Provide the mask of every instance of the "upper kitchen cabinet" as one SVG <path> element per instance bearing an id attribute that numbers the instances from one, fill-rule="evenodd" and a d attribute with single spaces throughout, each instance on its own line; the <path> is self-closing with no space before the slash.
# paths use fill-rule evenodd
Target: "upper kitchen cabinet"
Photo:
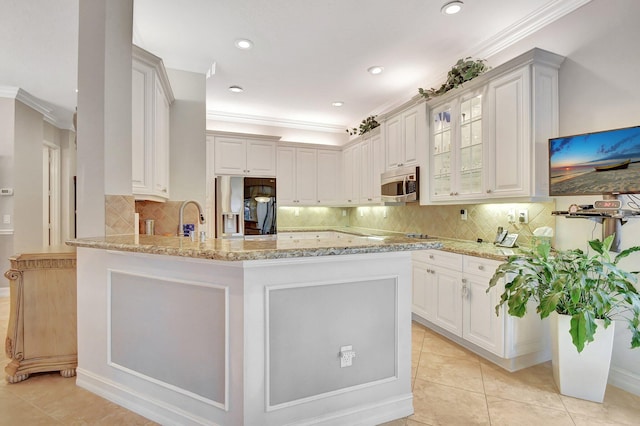
<path id="1" fill-rule="evenodd" d="M 340 199 L 341 166 L 340 162 L 341 156 L 340 150 L 334 149 L 324 149 L 312 147 L 290 146 L 278 146 L 277 151 L 277 197 L 279 205 L 292 206 L 325 206 L 338 204 Z"/>
<path id="2" fill-rule="evenodd" d="M 558 70 L 564 58 L 558 55 L 538 49 L 533 49 L 453 90 L 429 101 L 431 126 L 430 149 L 430 202 L 480 201 L 490 199 L 539 199 L 548 196 L 548 139 L 558 134 Z"/>
<path id="3" fill-rule="evenodd" d="M 175 100 L 161 59 L 134 45 L 132 63 L 132 191 L 135 198 L 141 200 L 166 201 L 169 197 L 169 154 L 170 132 L 170 105 Z"/>
<path id="4" fill-rule="evenodd" d="M 364 134 L 343 151 L 343 169 L 344 173 L 343 186 L 343 196 L 346 203 L 352 205 L 361 205 L 381 202 L 381 187 L 380 176 L 385 169 L 384 154 L 384 146 L 381 132 L 379 127 Z"/>
<path id="5" fill-rule="evenodd" d="M 468 92 L 450 101 L 433 108 L 431 112 L 431 127 L 432 131 L 431 154 L 431 180 L 430 184 L 432 201 L 475 198 L 482 197 L 484 188 L 484 178 L 483 143 L 486 138 L 483 132 L 483 92 L 479 90 Z"/>
<path id="6" fill-rule="evenodd" d="M 409 165 L 419 165 L 422 150 L 421 145 L 426 144 L 427 138 L 427 131 L 426 106 L 422 102 L 397 112 L 392 112 L 384 119 L 386 150 L 386 170 Z"/>
<path id="7" fill-rule="evenodd" d="M 272 177 L 276 176 L 276 141 L 280 138 L 260 137 L 250 137 L 253 135 L 246 135 L 224 134 L 220 133 L 215 135 L 214 142 L 214 170 L 216 175 L 234 175 L 249 176 Z"/>

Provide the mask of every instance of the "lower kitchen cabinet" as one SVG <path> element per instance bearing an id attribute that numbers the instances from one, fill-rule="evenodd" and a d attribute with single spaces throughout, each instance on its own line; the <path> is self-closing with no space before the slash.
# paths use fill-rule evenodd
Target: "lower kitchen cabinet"
<path id="1" fill-rule="evenodd" d="M 488 259 L 437 250 L 428 250 L 413 252 L 413 291 L 412 311 L 416 320 L 426 326 L 511 371 L 527 367 L 548 360 L 550 356 L 547 324 L 538 318 L 533 306 L 528 315 L 521 319 L 506 315 L 506 311 L 502 309 L 499 316 L 495 314 L 495 307 L 498 303 L 503 287 L 499 285 L 487 292 L 489 281 L 500 262 Z"/>

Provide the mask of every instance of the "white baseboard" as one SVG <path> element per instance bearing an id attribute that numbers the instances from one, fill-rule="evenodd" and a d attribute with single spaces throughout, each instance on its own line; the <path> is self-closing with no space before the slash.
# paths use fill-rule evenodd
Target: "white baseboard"
<path id="1" fill-rule="evenodd" d="M 617 367 L 611 367 L 609 374 L 608 383 L 612 385 L 620 388 L 626 391 L 634 394 L 640 396 L 640 375 L 637 374 L 628 370 Z"/>
<path id="2" fill-rule="evenodd" d="M 76 381 L 76 385 L 112 402 L 151 420 L 164 425 L 175 424 L 201 426 L 219 426 L 209 420 L 195 416 L 183 411 L 176 407 L 172 407 L 161 401 L 156 401 L 149 397 L 124 386 L 104 378 L 82 369 L 78 368 L 76 371 L 77 375 Z"/>
<path id="3" fill-rule="evenodd" d="M 127 387 L 104 378 L 82 369 L 78 367 L 76 382 L 78 386 L 160 424 L 169 424 L 218 426 L 213 421 L 196 416 L 180 409 L 142 394 Z M 329 413 L 323 416 L 299 420 L 294 423 L 298 426 L 325 425 L 359 425 L 380 424 L 412 415 L 414 411 L 413 406 L 413 395 L 410 393 L 382 401 L 337 412 Z"/>
<path id="4" fill-rule="evenodd" d="M 0 287 L 0 297 L 9 297 L 10 295 L 10 291 L 9 287 Z"/>

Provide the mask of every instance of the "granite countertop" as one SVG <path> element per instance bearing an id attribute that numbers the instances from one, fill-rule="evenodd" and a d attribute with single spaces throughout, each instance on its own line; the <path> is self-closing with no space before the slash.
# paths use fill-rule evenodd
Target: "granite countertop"
<path id="1" fill-rule="evenodd" d="M 205 242 L 192 241 L 185 237 L 172 237 L 153 235 L 121 235 L 78 239 L 66 242 L 69 246 L 187 257 L 228 261 L 240 261 L 353 254 L 435 249 L 467 255 L 502 261 L 506 260 L 510 255 L 522 253 L 519 248 L 502 248 L 486 242 L 482 243 L 436 237 L 420 238 L 408 237 L 403 233 L 354 228 L 333 228 L 331 229 L 287 229 L 282 232 L 288 234 L 288 238 L 272 239 L 209 239 Z M 306 238 L 291 237 L 290 232 L 326 232 L 333 231 L 340 233 L 338 237 Z"/>
<path id="2" fill-rule="evenodd" d="M 339 238 L 301 239 L 210 239 L 205 242 L 192 241 L 185 237 L 169 237 L 153 235 L 123 235 L 76 239 L 66 243 L 71 246 L 133 252 L 229 261 L 240 261 L 353 254 L 389 252 L 441 248 L 441 242 L 432 239 L 426 240 L 413 239 L 402 236 L 368 236 L 354 235 Z"/>

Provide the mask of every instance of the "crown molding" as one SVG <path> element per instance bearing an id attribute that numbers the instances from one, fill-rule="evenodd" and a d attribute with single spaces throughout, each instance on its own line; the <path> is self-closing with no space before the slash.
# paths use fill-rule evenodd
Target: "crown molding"
<path id="1" fill-rule="evenodd" d="M 62 108 L 55 108 L 48 105 L 47 103 L 32 95 L 28 92 L 18 87 L 4 86 L 0 86 L 0 97 L 15 99 L 39 113 L 43 115 L 43 120 L 58 128 L 62 129 L 73 130 L 72 117 L 73 113 Z"/>
<path id="2" fill-rule="evenodd" d="M 251 124 L 290 128 L 305 130 L 317 131 L 333 133 L 344 133 L 345 127 L 341 125 L 337 125 L 311 122 L 304 121 L 252 115 L 231 113 L 227 112 L 207 110 L 206 120 L 214 120 L 228 122 L 244 123 Z"/>
<path id="3" fill-rule="evenodd" d="M 593 0 L 553 0 L 490 38 L 485 40 L 474 47 L 468 56 L 483 58 L 487 58 L 509 47 L 517 42 L 534 33 L 560 18 L 591 2 Z"/>

